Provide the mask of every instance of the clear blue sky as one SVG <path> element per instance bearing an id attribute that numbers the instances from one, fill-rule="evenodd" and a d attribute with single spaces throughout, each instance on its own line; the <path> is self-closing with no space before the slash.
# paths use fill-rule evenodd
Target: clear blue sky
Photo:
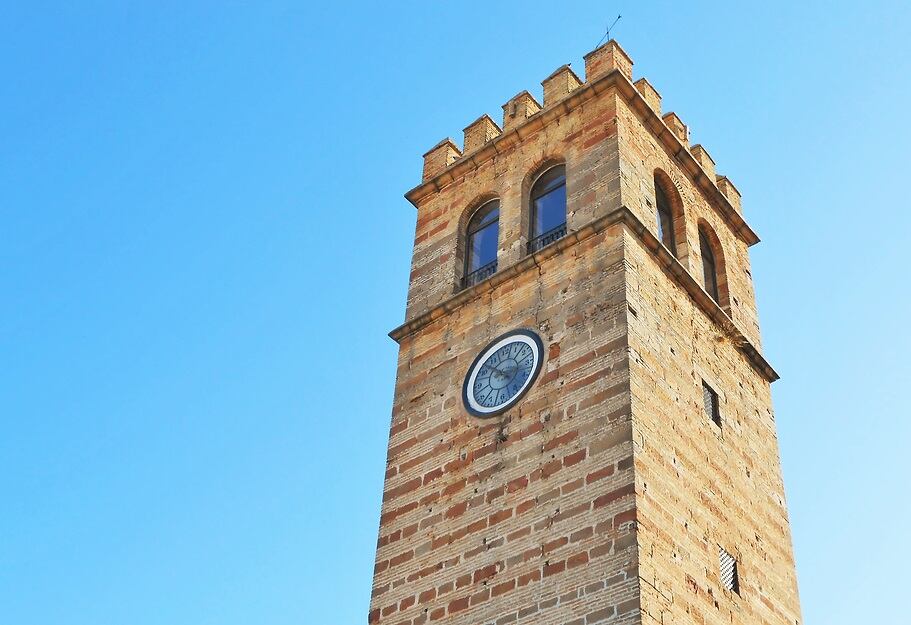
<path id="1" fill-rule="evenodd" d="M 747 218 L 764 240 L 752 254 L 767 357 L 783 375 L 774 392 L 805 620 L 809 624 L 897 623 L 904 620 L 909 543 L 909 296 L 908 292 L 911 17 L 908 3 L 661 3 L 309 3 L 78 3 L 79 8 L 9 1 L 0 20 L 0 539 L 0 622 L 21 625 L 147 625 L 351 624 L 366 622 L 397 350 L 385 333 L 402 322 L 415 213 L 401 195 L 419 181 L 422 152 L 487 111 L 499 120 L 501 104 L 523 88 L 540 95 L 540 81 L 566 61 L 578 68 L 619 8 L 624 13 L 616 37 L 635 60 L 635 75 L 647 76 L 742 192 Z"/>

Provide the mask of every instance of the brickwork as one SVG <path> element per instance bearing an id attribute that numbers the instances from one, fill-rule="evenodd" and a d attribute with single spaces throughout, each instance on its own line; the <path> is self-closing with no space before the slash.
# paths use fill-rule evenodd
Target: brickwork
<path id="1" fill-rule="evenodd" d="M 702 283 L 700 247 L 698 243 L 700 224 L 706 225 L 717 239 L 720 249 L 716 256 L 726 269 L 719 277 L 728 295 L 723 295 L 723 308 L 752 344 L 759 349 L 761 340 L 748 251 L 748 243 L 731 231 L 725 216 L 710 199 L 703 194 L 690 174 L 679 166 L 673 153 L 649 130 L 642 116 L 621 99 L 618 115 L 620 125 L 621 201 L 657 234 L 657 224 L 655 218 L 654 175 L 657 170 L 669 178 L 682 201 L 684 238 L 678 235 L 678 248 L 686 253 L 678 255 L 680 262 Z"/>
<path id="2" fill-rule="evenodd" d="M 463 268 L 460 235 L 471 213 L 484 202 L 495 197 L 500 199 L 500 266 L 510 265 L 523 258 L 528 237 L 526 204 L 532 181 L 542 168 L 557 163 L 566 164 L 568 228 L 576 229 L 619 206 L 620 198 L 616 128 L 617 95 L 606 93 L 559 118 L 559 123 L 545 125 L 504 146 L 475 150 L 474 155 L 481 162 L 457 184 L 449 184 L 422 202 L 418 213 L 406 318 L 410 318 L 450 298 L 460 286 Z M 483 161 L 481 156 L 489 151 L 492 157 Z"/>
<path id="3" fill-rule="evenodd" d="M 632 83 L 632 60 L 612 41 L 586 56 L 586 82 L 564 65 L 544 81 L 543 109 L 527 91 L 506 102 L 502 130 L 486 115 L 466 128 L 464 155 L 452 141 L 443 141 L 425 156 L 424 181 L 407 195 L 419 210 L 405 324 L 392 333 L 400 348 L 369 622 L 393 625 L 451 624 L 456 625 L 593 625 L 599 623 L 800 624 L 800 614 L 769 386 L 777 376 L 762 356 L 747 248 L 759 240 L 743 220 L 739 194 L 701 146 L 688 146 L 688 130 L 673 112 L 660 118 L 661 96 L 644 78 Z M 461 386 L 468 367 L 483 346 L 507 330 L 536 329 L 545 343 L 542 373 L 521 401 L 502 415 L 486 420 L 470 416 L 461 404 Z M 529 192 L 535 176 L 558 162 L 566 167 L 567 236 L 528 256 Z M 501 202 L 497 273 L 480 284 L 461 290 L 465 227 L 472 210 L 494 197 Z M 702 288 L 699 228 L 709 231 L 720 259 L 722 296 L 716 303 Z M 657 179 L 671 197 L 678 243 L 669 251 L 658 239 L 654 186 Z M 719 546 L 738 558 L 740 594 L 721 589 L 718 564 Z M 706 417 L 701 404 L 703 380 L 720 394 L 721 427 Z"/>
<path id="4" fill-rule="evenodd" d="M 751 368 L 737 348 L 667 275 L 647 250 L 632 237 L 626 248 L 628 302 L 636 312 L 629 320 L 633 436 L 635 441 L 636 506 L 642 587 L 643 623 L 774 623 L 783 625 L 799 623 L 797 588 L 771 402 L 770 384 Z M 722 590 L 718 575 L 718 545 L 737 555 L 740 577 L 740 595 Z M 704 412 L 701 384 L 705 381 L 720 394 L 722 427 L 716 426 Z"/>
<path id="5" fill-rule="evenodd" d="M 633 485 L 622 252 L 619 231 L 614 227 L 576 244 L 573 255 L 556 256 L 402 341 L 374 588 L 374 621 L 417 624 L 462 615 L 446 622 L 495 623 L 535 614 L 537 623 L 562 623 L 597 613 L 621 616 L 617 622 L 635 622 L 637 595 L 635 540 L 632 530 Z M 544 339 L 548 357 L 538 381 L 522 402 L 503 419 L 484 421 L 468 416 L 460 404 L 461 379 L 480 346 L 515 326 L 535 328 Z"/>
<path id="6" fill-rule="evenodd" d="M 549 106 L 563 99 L 572 91 L 580 86 L 583 83 L 567 64 L 557 69 L 546 79 L 542 82 L 544 106 Z"/>

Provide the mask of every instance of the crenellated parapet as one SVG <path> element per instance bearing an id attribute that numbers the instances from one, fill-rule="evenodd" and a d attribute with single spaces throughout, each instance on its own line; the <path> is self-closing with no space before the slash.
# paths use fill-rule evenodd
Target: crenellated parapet
<path id="1" fill-rule="evenodd" d="M 489 141 L 501 134 L 501 129 L 489 115 L 484 114 L 464 129 L 464 154 L 469 154 L 482 147 Z"/>
<path id="2" fill-rule="evenodd" d="M 503 126 L 504 130 L 509 130 L 523 123 L 530 117 L 542 110 L 542 107 L 528 91 L 522 91 L 503 105 Z"/>
<path id="3" fill-rule="evenodd" d="M 635 81 L 634 85 L 642 97 L 657 115 L 661 116 L 661 97 L 659 93 L 646 78 L 643 77 Z"/>
<path id="4" fill-rule="evenodd" d="M 684 146 L 689 146 L 689 128 L 680 118 L 675 112 L 669 112 L 662 116 L 662 119 L 668 128 Z"/>
<path id="5" fill-rule="evenodd" d="M 567 63 L 556 70 L 542 82 L 544 106 L 547 107 L 561 100 L 570 94 L 574 90 L 581 86 L 583 82 L 573 71 Z"/>
<path id="6" fill-rule="evenodd" d="M 619 71 L 628 80 L 632 81 L 632 73 L 633 61 L 615 40 L 611 40 L 585 55 L 584 60 L 585 64 L 586 80 L 592 81 L 615 70 Z"/>
<path id="7" fill-rule="evenodd" d="M 439 143 L 424 154 L 424 159 L 423 178 L 425 181 L 434 177 L 443 171 L 456 161 L 462 154 L 455 142 L 450 138 L 446 138 Z"/>
<path id="8" fill-rule="evenodd" d="M 639 100 L 638 108 L 655 119 L 648 125 L 657 133 L 674 137 L 674 153 L 688 162 L 687 169 L 700 179 L 700 185 L 716 200 L 729 206 L 736 215 L 735 219 L 742 219 L 741 197 L 738 191 L 727 177 L 717 173 L 715 163 L 703 145 L 690 143 L 690 129 L 675 111 L 662 113 L 662 96 L 644 76 L 633 81 L 633 61 L 615 40 L 611 40 L 584 56 L 585 78 L 580 78 L 568 64 L 561 66 L 542 81 L 543 105 L 528 91 L 522 91 L 508 100 L 503 106 L 502 124 L 498 125 L 490 115 L 484 114 L 465 128 L 462 150 L 451 138 L 444 139 L 424 155 L 423 184 L 435 180 L 434 187 L 439 186 L 438 176 L 454 168 L 443 181 L 462 171 L 458 164 L 468 161 L 483 161 L 497 151 L 486 147 L 505 140 L 507 135 L 514 135 L 533 120 L 546 121 L 592 96 L 588 91 L 602 92 L 604 83 L 613 80 L 620 90 Z M 759 241 L 744 223 L 736 226 L 750 243 Z"/>
<path id="9" fill-rule="evenodd" d="M 741 194 L 733 184 L 726 176 L 716 175 L 716 182 L 718 187 L 721 192 L 738 212 L 738 213 L 742 213 L 741 200 Z"/>
<path id="10" fill-rule="evenodd" d="M 710 180 L 716 180 L 715 163 L 708 153 L 702 145 L 697 144 L 690 147 L 690 151 L 694 158 L 701 166 Z"/>

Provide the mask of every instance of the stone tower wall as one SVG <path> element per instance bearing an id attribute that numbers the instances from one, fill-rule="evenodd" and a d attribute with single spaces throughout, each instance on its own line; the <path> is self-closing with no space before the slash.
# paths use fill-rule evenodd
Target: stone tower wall
<path id="1" fill-rule="evenodd" d="M 485 114 L 465 128 L 464 151 L 447 138 L 424 155 L 423 182 L 406 195 L 418 211 L 405 323 L 391 333 L 400 349 L 369 622 L 394 625 L 451 624 L 593 625 L 597 623 L 799 623 L 799 607 L 769 387 L 777 375 L 762 355 L 747 249 L 759 239 L 744 221 L 739 194 L 701 145 L 689 145 L 689 129 L 675 113 L 661 113 L 661 96 L 645 78 L 632 83 L 632 61 L 613 40 L 586 56 L 585 81 L 564 65 L 543 81 L 543 103 L 524 90 L 504 104 L 502 125 Z M 462 381 L 477 352 L 501 333 L 521 327 L 537 330 L 544 342 L 543 370 L 524 398 L 506 413 L 486 421 L 469 416 L 461 404 Z M 566 164 L 567 236 L 528 256 L 528 195 L 534 176 L 555 163 Z M 501 202 L 497 273 L 479 284 L 462 290 L 463 231 L 473 210 L 494 197 Z M 673 190 L 679 228 L 676 249 L 669 250 L 658 240 L 654 185 L 656 169 Z M 724 266 L 723 301 L 716 303 L 702 287 L 699 226 L 709 228 Z M 720 589 L 717 546 L 722 545 L 740 560 L 741 594 Z M 701 404 L 703 379 L 720 393 L 722 428 L 707 420 Z"/>
<path id="2" fill-rule="evenodd" d="M 793 554 L 781 474 L 769 382 L 758 373 L 722 329 L 699 308 L 639 241 L 633 236 L 626 247 L 628 302 L 633 311 L 628 322 L 635 459 L 637 536 L 639 542 L 643 616 L 644 623 L 760 623 L 794 625 L 800 618 Z M 724 590 L 719 579 L 719 545 L 738 558 L 740 594 Z M 722 424 L 719 428 L 703 411 L 702 380 L 719 393 Z"/>
<path id="3" fill-rule="evenodd" d="M 500 206 L 499 271 L 526 258 L 527 230 L 527 200 L 534 177 L 552 164 L 565 163 L 567 179 L 567 225 L 569 230 L 577 230 L 620 205 L 619 177 L 616 124 L 617 95 L 612 91 L 604 93 L 587 92 L 588 100 L 573 108 L 550 105 L 520 128 L 505 132 L 461 157 L 454 167 L 453 181 L 423 196 L 417 201 L 418 213 L 406 316 L 409 320 L 450 298 L 459 290 L 463 260 L 460 236 L 473 211 L 490 199 L 499 199 Z M 507 110 L 516 99 L 524 99 L 522 93 L 505 105 Z M 449 149 L 451 144 L 444 144 L 442 149 Z"/>
<path id="4" fill-rule="evenodd" d="M 638 623 L 638 587 L 633 516 L 633 486 L 622 225 L 606 225 L 564 251 L 525 269 L 515 277 L 402 340 L 372 601 L 371 622 L 415 625 L 435 621 L 470 624 L 524 622 L 560 625 L 589 617 L 591 623 L 609 617 L 620 623 Z M 519 327 L 534 328 L 545 342 L 546 360 L 537 382 L 507 417 L 484 421 L 468 416 L 460 402 L 461 380 L 479 348 L 503 332 Z"/>
<path id="5" fill-rule="evenodd" d="M 694 157 L 690 147 L 671 132 L 650 130 L 659 121 L 658 112 L 621 99 L 618 108 L 621 185 L 621 202 L 657 235 L 657 223 L 655 217 L 655 173 L 658 169 L 666 175 L 680 204 L 677 243 L 678 260 L 689 273 L 702 283 L 699 231 L 700 224 L 706 225 L 718 236 L 723 264 L 723 281 L 729 295 L 721 305 L 738 328 L 757 349 L 761 348 L 759 326 L 749 258 L 749 246 L 753 240 L 740 234 L 729 217 L 740 214 L 723 210 L 717 186 L 707 187 L 706 182 L 709 175 L 717 182 L 713 163 L 709 160 L 710 171 Z M 696 155 L 707 155 L 702 146 L 697 146 Z"/>

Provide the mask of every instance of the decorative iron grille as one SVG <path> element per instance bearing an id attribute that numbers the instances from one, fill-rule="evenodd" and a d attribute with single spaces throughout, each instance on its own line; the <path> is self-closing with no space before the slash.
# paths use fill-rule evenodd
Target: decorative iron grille
<path id="1" fill-rule="evenodd" d="M 528 242 L 528 253 L 531 254 L 535 253 L 547 245 L 565 236 L 567 232 L 566 225 L 565 223 L 544 233 Z"/>
<path id="2" fill-rule="evenodd" d="M 463 278 L 462 283 L 462 288 L 468 288 L 485 280 L 497 272 L 497 262 L 495 259 L 494 261 L 483 266 L 472 272 Z"/>

